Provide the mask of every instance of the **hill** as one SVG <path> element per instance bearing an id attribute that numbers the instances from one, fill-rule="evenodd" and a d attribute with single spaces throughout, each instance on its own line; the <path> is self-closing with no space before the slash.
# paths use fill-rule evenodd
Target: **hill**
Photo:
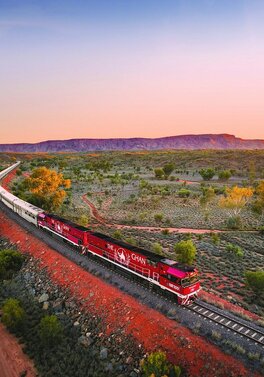
<path id="1" fill-rule="evenodd" d="M 0 144 L 0 152 L 72 152 L 98 151 L 117 150 L 151 150 L 174 149 L 186 149 L 190 150 L 201 149 L 249 149 L 264 149 L 264 140 L 251 140 L 238 138 L 233 135 L 225 134 L 203 134 L 201 135 L 185 135 L 156 138 L 123 138 L 101 139 L 81 139 L 59 140 L 53 140 L 36 143 L 2 144 Z"/>

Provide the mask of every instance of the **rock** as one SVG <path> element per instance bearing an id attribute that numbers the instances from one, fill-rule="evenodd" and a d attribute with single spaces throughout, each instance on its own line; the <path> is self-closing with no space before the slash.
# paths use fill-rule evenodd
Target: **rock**
<path id="1" fill-rule="evenodd" d="M 113 367 L 112 363 L 108 363 L 105 368 L 105 371 L 108 372 L 112 372 L 113 371 Z"/>
<path id="2" fill-rule="evenodd" d="M 100 355 L 99 356 L 101 360 L 103 360 L 107 359 L 108 355 L 108 352 L 107 348 L 102 348 L 100 352 Z"/>
<path id="3" fill-rule="evenodd" d="M 169 319 L 173 319 L 177 318 L 176 310 L 174 309 L 169 309 L 168 314 L 167 312 L 167 316 Z"/>
<path id="4" fill-rule="evenodd" d="M 52 305 L 54 310 L 57 312 L 62 311 L 63 305 L 63 304 L 62 300 L 58 299 L 52 304 L 54 305 Z"/>
<path id="5" fill-rule="evenodd" d="M 78 339 L 78 343 L 87 348 L 89 347 L 91 343 L 90 344 L 89 338 L 86 337 L 82 335 L 82 337 L 81 335 Z"/>
<path id="6" fill-rule="evenodd" d="M 43 293 L 39 298 L 38 300 L 40 304 L 41 303 L 42 303 L 49 300 L 49 295 L 47 293 Z"/>
<path id="7" fill-rule="evenodd" d="M 132 356 L 131 356 L 127 357 L 127 358 L 125 362 L 127 364 L 132 364 L 134 360 Z"/>
<path id="8" fill-rule="evenodd" d="M 73 325 L 75 327 L 77 327 L 81 324 L 77 321 L 75 321 Z"/>
<path id="9" fill-rule="evenodd" d="M 47 301 L 46 300 L 43 304 L 43 310 L 47 310 L 49 307 L 49 302 Z"/>

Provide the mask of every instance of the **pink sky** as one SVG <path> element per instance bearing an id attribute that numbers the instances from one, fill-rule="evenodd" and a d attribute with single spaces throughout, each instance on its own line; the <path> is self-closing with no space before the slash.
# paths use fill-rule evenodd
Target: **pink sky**
<path id="1" fill-rule="evenodd" d="M 3 42 L 0 69 L 1 88 L 0 93 L 0 143 L 33 142 L 51 139 L 128 137 L 158 137 L 184 134 L 229 133 L 244 138 L 264 138 L 264 52 L 263 33 L 258 33 L 258 22 L 243 10 L 243 24 L 228 24 L 222 29 L 210 24 L 207 30 L 198 29 L 189 31 L 189 26 L 181 25 L 180 31 L 172 24 L 142 24 L 126 27 L 122 24 L 109 34 L 96 26 L 85 28 L 69 24 L 44 20 L 25 21 L 21 26 L 16 20 L 0 26 L 0 43 Z M 38 28 L 38 38 L 27 30 Z"/>

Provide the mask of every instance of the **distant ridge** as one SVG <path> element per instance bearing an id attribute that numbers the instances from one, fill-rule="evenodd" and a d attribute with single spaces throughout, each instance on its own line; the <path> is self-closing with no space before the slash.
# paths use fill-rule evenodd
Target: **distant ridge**
<path id="1" fill-rule="evenodd" d="M 224 149 L 245 149 L 249 150 L 258 149 L 264 149 L 264 140 L 251 140 L 238 138 L 233 135 L 225 134 L 203 134 L 199 135 L 185 135 L 156 138 L 123 138 L 101 139 L 81 139 L 59 140 L 53 140 L 36 143 L 2 144 L 0 144 L 0 152 L 81 152 L 90 151 L 125 150 L 131 151 L 135 150 L 151 150 L 174 149 L 184 149 L 188 150 L 203 149 L 215 149 L 219 150 Z"/>

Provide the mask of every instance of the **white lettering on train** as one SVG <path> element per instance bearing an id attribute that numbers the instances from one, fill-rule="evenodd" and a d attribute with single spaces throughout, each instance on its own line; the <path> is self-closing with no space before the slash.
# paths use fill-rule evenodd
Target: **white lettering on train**
<path id="1" fill-rule="evenodd" d="M 168 283 L 169 287 L 174 289 L 178 291 L 179 291 L 179 287 L 174 285 L 175 284 L 169 283 L 169 285 Z"/>
<path id="2" fill-rule="evenodd" d="M 144 265 L 146 265 L 146 260 L 144 258 L 133 253 L 131 255 L 132 260 L 136 261 Z"/>

